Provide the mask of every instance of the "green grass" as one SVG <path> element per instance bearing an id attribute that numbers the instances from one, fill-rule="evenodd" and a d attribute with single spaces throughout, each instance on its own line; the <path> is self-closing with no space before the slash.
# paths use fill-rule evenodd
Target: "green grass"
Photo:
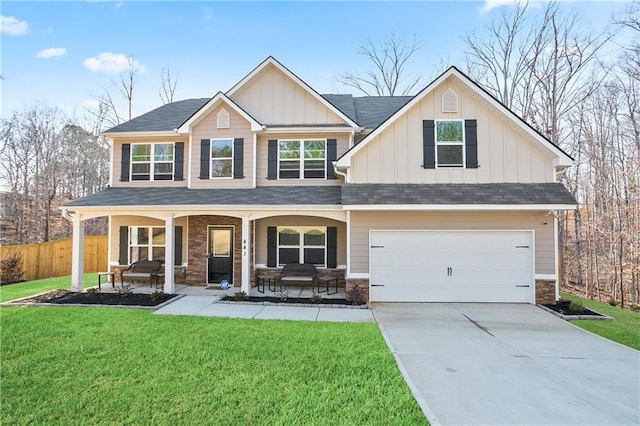
<path id="1" fill-rule="evenodd" d="M 269 321 L 197 317 L 157 316 L 148 311 L 129 309 L 50 307 L 1 307 L 1 331 L 0 364 L 2 373 L 1 424 L 163 424 L 340 425 L 351 424 L 418 425 L 427 423 L 398 369 L 375 324 Z"/>
<path id="2" fill-rule="evenodd" d="M 591 320 L 573 320 L 572 323 L 584 329 L 604 337 L 635 349 L 640 350 L 640 313 L 611 306 L 607 304 L 589 300 L 565 293 L 561 293 L 562 298 L 581 301 L 586 307 L 591 308 L 601 313 L 615 318 L 615 321 Z"/>
<path id="3" fill-rule="evenodd" d="M 0 303 L 40 293 L 51 290 L 63 289 L 70 290 L 71 276 L 64 276 L 60 277 L 49 278 L 25 282 L 0 286 Z M 84 283 L 85 287 L 97 285 L 96 273 L 86 273 L 84 276 Z"/>

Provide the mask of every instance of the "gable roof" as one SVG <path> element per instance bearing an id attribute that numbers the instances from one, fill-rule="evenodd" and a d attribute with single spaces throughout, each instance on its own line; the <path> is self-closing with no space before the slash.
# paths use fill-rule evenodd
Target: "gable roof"
<path id="1" fill-rule="evenodd" d="M 210 100 L 210 98 L 197 98 L 178 101 L 166 104 L 151 111 L 107 130 L 103 133 L 113 133 L 151 131 L 173 131 L 184 123 L 194 112 L 198 110 Z"/>
<path id="2" fill-rule="evenodd" d="M 349 125 L 356 128 L 360 127 L 356 122 L 341 110 L 328 101 L 301 79 L 279 62 L 273 57 L 273 56 L 269 56 L 260 64 L 230 89 L 230 90 L 226 92 L 227 97 L 231 97 L 270 64 L 285 74 L 322 104 L 341 118 Z"/>
<path id="3" fill-rule="evenodd" d="M 347 114 L 356 122 L 363 127 L 370 130 L 376 128 L 400 108 L 412 99 L 414 96 L 375 96 L 355 97 L 349 94 L 324 94 L 323 97 Z"/>
<path id="4" fill-rule="evenodd" d="M 251 125 L 251 131 L 258 131 L 263 130 L 263 126 L 256 120 L 222 92 L 219 92 L 205 104 L 198 109 L 179 126 L 178 132 L 183 133 L 187 133 L 190 127 L 194 126 L 206 116 L 218 103 L 223 102 L 230 106 L 235 111 L 248 121 Z"/>
<path id="5" fill-rule="evenodd" d="M 493 96 L 455 66 L 451 66 L 393 114 L 370 133 L 359 143 L 343 154 L 336 162 L 336 167 L 349 167 L 351 162 L 351 158 L 371 140 L 381 133 L 399 117 L 409 110 L 448 78 L 454 76 L 479 96 L 515 122 L 524 132 L 532 137 L 541 147 L 557 156 L 553 166 L 571 166 L 574 159 L 516 114 L 505 106 Z"/>

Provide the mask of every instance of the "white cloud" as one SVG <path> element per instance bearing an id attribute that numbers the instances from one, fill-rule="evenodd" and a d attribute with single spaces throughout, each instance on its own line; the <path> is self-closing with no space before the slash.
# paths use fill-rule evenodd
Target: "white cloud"
<path id="1" fill-rule="evenodd" d="M 37 58 L 46 59 L 62 56 L 66 54 L 67 50 L 66 48 L 58 48 L 53 47 L 39 51 L 36 55 Z"/>
<path id="2" fill-rule="evenodd" d="M 89 70 L 93 72 L 112 73 L 118 73 L 129 69 L 129 63 L 130 57 L 123 54 L 118 54 L 110 52 L 103 52 L 97 56 L 88 58 L 83 61 L 83 65 Z M 134 59 L 133 62 L 133 69 L 140 72 L 147 72 L 146 67 Z"/>
<path id="3" fill-rule="evenodd" d="M 92 110 L 97 109 L 99 105 L 99 104 L 98 100 L 94 99 L 88 99 L 83 102 L 82 102 L 80 106 L 85 109 Z"/>
<path id="4" fill-rule="evenodd" d="M 18 36 L 26 34 L 29 32 L 29 25 L 27 21 L 22 21 L 12 16 L 8 16 L 0 15 L 0 32 L 3 33 L 14 36 Z"/>
<path id="5" fill-rule="evenodd" d="M 486 0 L 480 10 L 481 13 L 486 13 L 496 8 L 504 6 L 514 6 L 520 3 L 528 5 L 529 9 L 530 7 L 539 8 L 541 4 L 550 0 L 531 0 L 527 1 L 523 0 Z"/>

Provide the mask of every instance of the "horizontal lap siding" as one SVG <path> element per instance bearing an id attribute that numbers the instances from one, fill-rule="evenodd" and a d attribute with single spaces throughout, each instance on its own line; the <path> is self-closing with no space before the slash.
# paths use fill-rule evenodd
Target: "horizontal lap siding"
<path id="1" fill-rule="evenodd" d="M 223 103 L 223 104 L 214 109 L 201 121 L 194 127 L 192 136 L 193 146 L 191 153 L 191 188 L 195 189 L 212 188 L 219 188 L 223 189 L 232 188 L 249 188 L 253 187 L 253 135 L 249 122 L 229 106 Z M 243 138 L 243 153 L 244 155 L 243 168 L 244 179 L 200 179 L 200 141 L 203 139 L 213 139 L 215 138 Z M 224 108 L 229 114 L 229 128 L 221 129 L 217 129 L 217 113 Z M 185 151 L 185 158 L 189 152 Z"/>
<path id="2" fill-rule="evenodd" d="M 540 150 L 532 138 L 524 133 L 511 120 L 485 101 L 474 95 L 450 77 L 432 92 L 397 119 L 379 135 L 369 141 L 367 146 L 353 156 L 351 172 L 352 183 L 471 183 L 516 182 L 525 183 L 554 181 L 552 159 Z M 453 168 L 423 169 L 422 121 L 436 119 L 477 119 L 478 155 L 479 168 L 475 169 Z M 441 113 L 441 95 L 450 87 L 458 94 L 459 108 L 457 113 Z"/>
<path id="3" fill-rule="evenodd" d="M 351 273 L 369 273 L 369 230 L 376 230 L 406 229 L 415 230 L 535 230 L 535 274 L 555 274 L 553 217 L 541 212 L 427 212 L 351 212 Z"/>
<path id="4" fill-rule="evenodd" d="M 268 140 L 287 139 L 291 140 L 304 139 L 336 139 L 337 143 L 337 158 L 339 158 L 342 154 L 348 150 L 349 139 L 348 135 L 340 135 L 314 134 L 301 136 L 294 134 L 271 134 L 258 136 L 257 175 L 257 186 L 306 186 L 341 185 L 345 181 L 339 174 L 336 179 L 291 179 L 273 180 L 267 179 L 268 173 Z"/>
<path id="5" fill-rule="evenodd" d="M 188 138 L 176 135 L 175 138 L 164 137 L 160 138 L 141 137 L 137 138 L 116 138 L 113 142 L 113 158 L 112 162 L 113 174 L 113 178 L 112 187 L 146 187 L 150 186 L 157 187 L 187 187 L 187 182 L 186 178 L 182 181 L 130 181 L 124 182 L 120 181 L 121 172 L 122 150 L 122 144 L 127 143 L 131 144 L 138 143 L 168 143 L 183 142 L 185 151 L 183 176 L 187 177 L 187 171 L 188 165 L 187 161 L 188 143 Z"/>
<path id="6" fill-rule="evenodd" d="M 267 227 L 272 226 L 333 226 L 337 227 L 337 265 L 346 265 L 346 224 L 343 222 L 317 217 L 295 216 L 280 216 L 257 220 L 255 227 L 255 246 L 256 264 L 266 264 L 267 260 Z"/>

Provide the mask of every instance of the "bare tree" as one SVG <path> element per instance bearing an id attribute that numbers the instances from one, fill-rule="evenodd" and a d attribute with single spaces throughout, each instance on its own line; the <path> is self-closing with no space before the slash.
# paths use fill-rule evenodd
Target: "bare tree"
<path id="1" fill-rule="evenodd" d="M 166 68 L 161 70 L 161 88 L 159 94 L 161 99 L 164 104 L 172 103 L 174 100 L 174 96 L 178 81 L 178 76 L 172 77 L 170 68 Z"/>
<path id="2" fill-rule="evenodd" d="M 114 84 L 118 89 L 123 98 L 126 100 L 128 108 L 128 121 L 133 118 L 132 110 L 133 104 L 133 95 L 136 82 L 135 77 L 138 71 L 137 64 L 133 55 L 127 56 L 128 68 L 126 72 L 121 73 L 119 82 Z"/>
<path id="3" fill-rule="evenodd" d="M 357 54 L 361 56 L 373 67 L 363 73 L 357 72 L 345 72 L 337 77 L 338 82 L 356 89 L 369 96 L 383 96 L 406 95 L 412 94 L 422 81 L 422 77 L 414 77 L 407 75 L 407 65 L 416 52 L 421 49 L 421 45 L 415 36 L 409 42 L 393 34 L 389 34 L 380 46 L 375 45 L 369 40 L 357 48 Z"/>

